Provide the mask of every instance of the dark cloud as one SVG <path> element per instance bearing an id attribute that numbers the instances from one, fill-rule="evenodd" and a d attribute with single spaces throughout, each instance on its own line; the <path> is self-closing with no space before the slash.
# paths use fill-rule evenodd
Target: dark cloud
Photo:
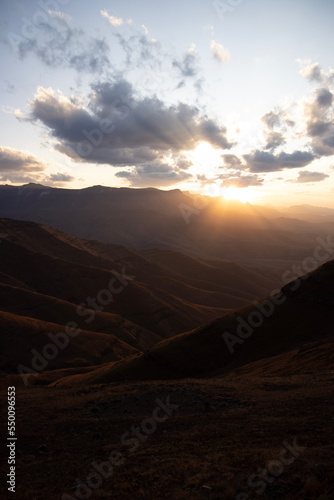
<path id="1" fill-rule="evenodd" d="M 0 147 L 0 174 L 3 174 L 5 172 L 16 172 L 16 173 L 20 172 L 24 173 L 31 172 L 40 172 L 44 171 L 45 167 L 38 159 L 31 154 L 16 150 L 6 147 Z"/>
<path id="2" fill-rule="evenodd" d="M 325 135 L 331 127 L 331 123 L 329 122 L 324 121 L 310 118 L 307 125 L 307 131 L 309 136 L 314 137 L 320 137 Z"/>
<path id="3" fill-rule="evenodd" d="M 223 154 L 222 157 L 223 158 L 225 167 L 230 168 L 236 169 L 237 170 L 243 167 L 242 161 L 241 161 L 239 157 L 233 154 Z"/>
<path id="4" fill-rule="evenodd" d="M 272 172 L 287 169 L 304 167 L 312 162 L 317 157 L 310 152 L 296 151 L 290 154 L 283 152 L 276 154 L 258 150 L 256 150 L 251 153 L 243 156 L 250 171 L 254 173 L 265 172 Z"/>
<path id="5" fill-rule="evenodd" d="M 0 147 L 0 182 L 10 182 L 14 184 L 23 184 L 31 182 L 38 183 L 43 182 L 45 178 L 44 172 L 46 167 L 43 163 L 34 156 L 29 153 L 6 147 Z"/>
<path id="6" fill-rule="evenodd" d="M 205 141 L 218 148 L 228 149 L 232 146 L 226 138 L 226 128 L 217 124 L 213 119 L 201 114 L 197 107 L 180 103 L 174 106 L 168 106 L 156 97 L 140 99 L 135 97 L 133 87 L 123 79 L 112 82 L 103 82 L 93 86 L 88 107 L 84 107 L 80 104 L 61 95 L 57 95 L 50 89 L 39 88 L 37 93 L 31 103 L 31 119 L 42 123 L 58 141 L 56 149 L 78 161 L 93 162 L 115 165 L 136 165 L 140 163 L 153 163 L 163 155 L 171 151 L 175 154 L 183 150 L 193 150 L 200 142 Z"/>
<path id="7" fill-rule="evenodd" d="M 193 166 L 193 161 L 189 160 L 186 156 L 181 154 L 182 155 L 173 155 L 172 158 L 173 164 L 177 166 L 178 168 L 182 170 L 186 170 Z"/>
<path id="8" fill-rule="evenodd" d="M 325 87 L 316 89 L 313 98 L 305 103 L 304 112 L 306 120 L 307 130 L 307 134 L 311 139 L 311 144 L 315 153 L 321 156 L 330 156 L 334 154 L 334 108 L 333 95 L 329 88 Z"/>
<path id="9" fill-rule="evenodd" d="M 270 130 L 266 132 L 266 140 L 267 142 L 264 148 L 265 150 L 269 150 L 273 152 L 280 146 L 285 144 L 286 143 L 286 139 L 284 135 L 282 133 L 271 130 Z"/>
<path id="10" fill-rule="evenodd" d="M 159 151 L 152 150 L 148 147 L 122 148 L 97 147 L 89 149 L 88 145 L 83 145 L 76 143 L 60 143 L 55 146 L 56 150 L 66 155 L 74 161 L 81 163 L 86 163 L 107 164 L 117 166 L 128 166 L 145 163 L 156 160 L 159 156 Z"/>
<path id="11" fill-rule="evenodd" d="M 307 133 L 308 137 L 311 138 L 311 145 L 316 155 L 321 156 L 332 156 L 334 152 L 334 104 L 332 86 L 334 79 L 334 73 L 331 69 L 327 74 L 323 71 L 318 63 L 309 63 L 301 70 L 301 74 L 311 82 L 316 82 L 322 84 L 314 92 L 312 98 L 305 102 L 304 107 L 304 113 L 306 121 Z"/>
<path id="12" fill-rule="evenodd" d="M 317 101 L 320 106 L 324 107 L 328 107 L 332 105 L 333 101 L 333 95 L 331 91 L 326 88 L 322 88 L 318 90 L 317 95 Z"/>
<path id="13" fill-rule="evenodd" d="M 52 182 L 61 182 L 59 183 L 67 182 L 71 182 L 76 179 L 75 178 L 69 174 L 63 173 L 58 172 L 58 173 L 50 175 L 47 180 L 51 181 Z"/>
<path id="14" fill-rule="evenodd" d="M 68 174 L 59 172 L 46 177 L 45 176 L 45 172 L 46 166 L 31 154 L 5 147 L 0 147 L 0 182 L 10 182 L 14 184 L 23 184 L 31 182 L 38 183 L 47 183 L 56 184 L 70 182 L 75 178 Z"/>
<path id="15" fill-rule="evenodd" d="M 116 173 L 117 177 L 125 179 L 129 182 L 131 186 L 140 187 L 155 187 L 159 186 L 164 187 L 170 186 L 190 179 L 192 175 L 179 169 L 167 164 L 147 164 L 135 167 L 130 171 L 121 171 Z"/>
<path id="16" fill-rule="evenodd" d="M 43 181 L 44 177 L 37 174 L 31 175 L 22 173 L 14 172 L 7 172 L 3 173 L 0 173 L 0 182 L 5 183 L 5 182 L 9 182 L 13 184 L 39 183 Z"/>
<path id="17" fill-rule="evenodd" d="M 89 109 L 99 118 L 107 118 L 116 115 L 119 117 L 126 117 L 129 113 L 130 107 L 135 107 L 135 99 L 132 85 L 127 81 L 121 78 L 113 83 L 107 82 L 102 82 L 91 85 L 92 92 L 90 95 Z"/>
<path id="18" fill-rule="evenodd" d="M 320 182 L 324 180 L 329 177 L 329 175 L 322 173 L 318 172 L 302 171 L 303 172 L 299 172 L 298 178 L 291 182 L 298 183 L 309 183 Z"/>
<path id="19" fill-rule="evenodd" d="M 304 111 L 307 127 L 307 133 L 311 140 L 311 144 L 315 153 L 321 156 L 330 156 L 334 154 L 334 114 L 333 95 L 329 88 L 325 87 L 321 87 L 316 90 L 312 99 L 305 103 Z"/>

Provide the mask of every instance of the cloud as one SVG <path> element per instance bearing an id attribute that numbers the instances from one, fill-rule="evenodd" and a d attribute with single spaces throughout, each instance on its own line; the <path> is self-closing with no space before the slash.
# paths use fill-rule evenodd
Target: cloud
<path id="1" fill-rule="evenodd" d="M 125 179 L 129 182 L 131 186 L 141 187 L 145 187 L 149 186 L 154 187 L 166 187 L 191 179 L 192 175 L 179 169 L 167 164 L 147 164 L 143 165 L 137 166 L 130 171 L 121 171 L 116 173 L 116 177 Z"/>
<path id="2" fill-rule="evenodd" d="M 128 166 L 145 163 L 149 161 L 153 161 L 159 158 L 159 151 L 152 150 L 148 147 L 127 148 L 93 147 L 87 150 L 83 145 L 80 149 L 80 144 L 76 143 L 75 144 L 66 142 L 68 143 L 60 143 L 55 146 L 56 150 L 72 159 L 74 162 L 81 163 L 92 163 L 116 166 Z"/>
<path id="3" fill-rule="evenodd" d="M 264 179 L 256 175 L 241 175 L 243 176 L 235 177 L 231 177 L 224 180 L 222 184 L 223 187 L 228 187 L 232 186 L 234 187 L 243 188 L 251 186 L 262 186 L 264 182 Z"/>
<path id="4" fill-rule="evenodd" d="M 47 180 L 53 182 L 58 182 L 62 183 L 67 182 L 71 182 L 76 179 L 75 178 L 69 174 L 63 173 L 58 172 L 58 173 L 50 175 Z"/>
<path id="5" fill-rule="evenodd" d="M 135 33 L 127 37 L 118 32 L 114 34 L 126 57 L 125 62 L 125 67 L 132 69 L 136 67 L 142 69 L 144 64 L 146 71 L 148 66 L 148 68 L 153 71 L 161 71 L 161 65 L 165 55 L 162 53 L 160 43 L 155 39 L 150 39 L 147 35 L 140 33 Z"/>
<path id="6" fill-rule="evenodd" d="M 318 172 L 302 171 L 303 172 L 299 172 L 298 178 L 295 180 L 290 182 L 299 183 L 309 183 L 320 182 L 324 180 L 329 177 L 329 175 L 322 173 Z"/>
<path id="7" fill-rule="evenodd" d="M 179 156 L 174 156 L 173 159 L 174 162 L 180 170 L 185 170 L 193 166 L 193 161 L 189 160 L 183 155 L 177 155 Z"/>
<path id="8" fill-rule="evenodd" d="M 266 140 L 267 141 L 265 146 L 264 149 L 273 152 L 280 146 L 285 144 L 286 143 L 286 139 L 282 133 L 271 130 L 265 132 Z"/>
<path id="9" fill-rule="evenodd" d="M 33 54 L 45 65 L 54 68 L 63 67 L 71 68 L 79 72 L 83 72 L 96 74 L 100 74 L 110 70 L 112 66 L 108 56 L 110 49 L 106 40 L 101 37 L 93 37 L 89 36 L 81 29 L 75 28 L 70 25 L 70 18 L 62 13 L 51 11 L 52 12 L 47 21 L 35 19 L 34 24 L 30 23 L 29 36 L 25 37 L 19 35 L 14 38 L 6 37 L 2 41 L 13 48 L 20 59 L 25 59 L 28 55 Z"/>
<path id="10" fill-rule="evenodd" d="M 115 27 L 118 27 L 122 25 L 123 24 L 123 20 L 122 18 L 118 18 L 111 15 L 106 11 L 108 10 L 101 10 L 101 15 L 106 18 L 111 25 Z"/>
<path id="11" fill-rule="evenodd" d="M 124 53 L 122 60 L 117 59 L 117 66 L 113 59 L 112 41 L 102 35 L 91 35 L 86 31 L 73 25 L 71 18 L 61 12 L 51 11 L 49 17 L 45 12 L 45 17 L 38 17 L 29 23 L 26 36 L 17 35 L 0 37 L 0 41 L 13 49 L 17 56 L 22 60 L 32 55 L 49 68 L 69 68 L 77 72 L 81 77 L 87 74 L 107 78 L 111 75 L 133 73 L 133 69 L 140 69 L 142 75 L 136 74 L 139 86 L 145 91 L 156 93 L 178 89 L 187 83 L 193 75 L 198 75 L 199 71 L 198 64 L 199 59 L 193 46 L 189 50 L 187 54 L 183 55 L 171 53 L 170 49 L 164 50 L 157 39 L 149 37 L 148 31 L 145 25 L 135 28 L 131 19 L 126 20 L 110 15 L 105 8 L 100 14 L 116 28 L 127 23 L 126 34 L 118 29 L 113 30 L 111 34 L 117 41 Z M 202 78 L 196 77 L 193 85 L 197 92 L 202 91 Z M 182 78 L 180 83 L 180 73 Z"/>
<path id="12" fill-rule="evenodd" d="M 281 125 L 281 112 L 277 112 L 271 111 L 262 116 L 261 120 L 265 123 L 268 128 L 273 129 L 276 127 Z"/>
<path id="13" fill-rule="evenodd" d="M 172 63 L 173 67 L 178 69 L 182 77 L 188 78 L 191 77 L 195 77 L 198 73 L 199 70 L 198 65 L 198 57 L 195 51 L 189 51 L 180 59 L 174 59 Z"/>
<path id="14" fill-rule="evenodd" d="M 295 125 L 294 121 L 290 119 L 286 111 L 279 107 L 274 111 L 272 110 L 264 115 L 263 115 L 261 119 L 269 129 L 273 130 L 276 128 L 284 128 L 291 127 Z"/>
<path id="15" fill-rule="evenodd" d="M 32 175 L 16 172 L 9 172 L 1 173 L 0 171 L 0 182 L 5 183 L 5 182 L 9 182 L 12 184 L 20 184 L 35 183 L 39 183 L 43 182 L 44 178 L 45 177 L 37 174 L 37 173 Z"/>
<path id="16" fill-rule="evenodd" d="M 34 156 L 29 153 L 5 147 L 0 147 L 0 182 L 10 182 L 14 184 L 23 184 L 31 182 L 38 183 L 60 184 L 70 182 L 75 178 L 68 174 L 59 172 L 46 177 L 45 172 L 46 166 Z"/>
<path id="17" fill-rule="evenodd" d="M 323 70 L 318 62 L 313 62 L 310 60 L 305 60 L 297 59 L 297 61 L 301 67 L 300 74 L 311 83 L 315 82 L 324 85 L 328 85 L 334 83 L 334 70 L 330 68 L 327 73 Z"/>
<path id="18" fill-rule="evenodd" d="M 42 123 L 49 131 L 51 136 L 57 140 L 56 149 L 77 161 L 102 163 L 116 166 L 123 165 L 135 165 L 154 162 L 170 151 L 176 154 L 194 149 L 200 142 L 208 142 L 214 147 L 228 150 L 231 146 L 226 137 L 226 128 L 200 112 L 197 107 L 181 103 L 169 107 L 156 97 L 141 99 L 137 97 L 131 84 L 123 79 L 112 82 L 103 82 L 93 85 L 89 102 L 85 107 L 75 100 L 56 93 L 51 89 L 39 87 L 30 105 L 31 109 L 30 120 Z"/>
<path id="19" fill-rule="evenodd" d="M 304 61 L 298 60 L 304 67 L 300 70 L 300 74 L 305 78 L 311 82 L 314 82 L 323 83 L 327 77 L 321 68 L 320 64 L 316 62 L 314 63 L 309 62 L 311 61 Z"/>
<path id="20" fill-rule="evenodd" d="M 192 80 L 193 85 L 197 93 L 201 93 L 203 89 L 202 86 L 203 86 L 204 78 L 199 76 L 200 74 L 200 60 L 196 48 L 196 44 L 191 44 L 187 52 L 180 58 L 174 58 L 172 61 L 172 65 L 175 70 L 176 68 L 178 75 L 182 77 L 176 88 L 179 89 L 185 86 L 188 80 Z"/>
<path id="21" fill-rule="evenodd" d="M 214 40 L 211 40 L 210 46 L 211 52 L 215 60 L 226 63 L 229 62 L 230 58 L 230 53 L 223 45 L 218 42 Z"/>
<path id="22" fill-rule="evenodd" d="M 35 157 L 29 153 L 24 152 L 6 147 L 0 147 L 0 173 L 9 172 L 42 172 L 46 167 Z"/>
<path id="23" fill-rule="evenodd" d="M 321 69 L 319 64 L 317 63 L 306 65 L 300 72 L 302 76 L 310 81 L 322 82 L 324 79 L 324 73 Z"/>
<path id="24" fill-rule="evenodd" d="M 316 157 L 313 153 L 302 151 L 296 151 L 290 154 L 283 152 L 276 154 L 264 151 L 256 150 L 251 153 L 243 155 L 243 157 L 250 172 L 256 173 L 263 172 L 271 172 L 285 170 L 283 169 L 300 168 L 306 166 L 312 162 Z"/>
<path id="25" fill-rule="evenodd" d="M 263 132 L 266 139 L 266 144 L 263 149 L 273 152 L 279 147 L 285 144 L 287 140 L 283 132 L 287 132 L 289 127 L 293 127 L 295 123 L 288 115 L 286 111 L 278 107 L 275 111 L 271 110 L 271 111 L 262 116 L 261 121 L 265 124 L 265 128 Z"/>
<path id="26" fill-rule="evenodd" d="M 226 167 L 231 168 L 238 169 L 242 166 L 242 162 L 239 157 L 233 154 L 223 154 L 222 157 L 224 161 Z"/>
<path id="27" fill-rule="evenodd" d="M 43 163 L 34 156 L 29 153 L 6 147 L 0 147 L 0 181 L 3 182 L 19 183 L 40 182 L 44 179 L 44 171 L 46 167 Z"/>
<path id="28" fill-rule="evenodd" d="M 315 153 L 321 156 L 330 156 L 334 154 L 334 115 L 333 94 L 328 85 L 327 87 L 320 87 L 314 91 L 311 99 L 304 102 L 304 116 L 306 120 L 307 135 L 311 138 L 311 144 Z"/>
<path id="29" fill-rule="evenodd" d="M 329 89 L 325 88 L 319 88 L 317 92 L 317 102 L 321 108 L 322 107 L 327 108 L 333 104 L 333 95 L 331 91 Z"/>

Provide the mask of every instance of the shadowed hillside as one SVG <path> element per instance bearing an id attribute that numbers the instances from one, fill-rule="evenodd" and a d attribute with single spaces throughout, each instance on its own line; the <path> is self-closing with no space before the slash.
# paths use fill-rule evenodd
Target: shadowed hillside
<path id="1" fill-rule="evenodd" d="M 79 337 L 53 362 L 48 364 L 48 369 L 67 368 L 72 365 L 79 366 L 97 365 L 109 361 L 115 361 L 145 351 L 160 341 L 205 323 L 229 310 L 249 303 L 275 287 L 275 282 L 256 272 L 226 261 L 210 261 L 184 255 L 180 253 L 160 250 L 138 251 L 115 245 L 110 245 L 95 241 L 81 240 L 36 223 L 0 218 L 0 230 L 2 237 L 0 247 L 0 310 L 3 315 L 3 324 L 1 368 L 2 373 L 15 373 L 17 364 L 22 363 L 26 365 L 32 357 L 31 350 L 39 348 L 47 341 L 47 333 L 64 330 L 66 324 L 74 322 L 77 328 L 85 332 L 86 351 L 81 349 Z M 99 339 L 105 338 L 105 348 L 91 356 L 89 346 Z M 118 339 L 122 347 L 115 350 L 114 345 Z M 15 350 L 12 344 L 11 338 L 15 338 Z"/>
<path id="2" fill-rule="evenodd" d="M 193 377 L 200 378 L 226 375 L 242 367 L 241 373 L 249 374 L 254 373 L 297 373 L 301 370 L 309 372 L 334 369 L 333 309 L 334 303 L 333 289 L 334 279 L 334 260 L 324 265 L 314 272 L 284 287 L 281 293 L 272 298 L 273 302 L 260 301 L 257 306 L 249 306 L 224 316 L 193 331 L 162 341 L 147 353 L 133 359 L 107 365 L 87 374 L 65 378 L 56 384 L 69 385 L 87 383 L 102 383 L 123 380 L 169 379 Z"/>

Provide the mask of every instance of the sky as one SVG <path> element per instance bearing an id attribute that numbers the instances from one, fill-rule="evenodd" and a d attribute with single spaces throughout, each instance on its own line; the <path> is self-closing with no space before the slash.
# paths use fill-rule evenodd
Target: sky
<path id="1" fill-rule="evenodd" d="M 32 0 L 18 1 L 0 0 L 0 37 L 2 77 L 0 83 L 0 183 L 18 185 L 33 182 L 55 187 L 78 189 L 94 185 L 143 188 L 179 189 L 260 204 L 281 206 L 307 204 L 334 207 L 334 65 L 332 49 L 334 45 L 334 2 L 327 0 L 169 0 L 114 0 Z"/>

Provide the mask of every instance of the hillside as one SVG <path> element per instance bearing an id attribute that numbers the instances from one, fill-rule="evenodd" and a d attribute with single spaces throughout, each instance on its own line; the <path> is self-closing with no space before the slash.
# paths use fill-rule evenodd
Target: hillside
<path id="1" fill-rule="evenodd" d="M 75 238 L 45 226 L 30 222 L 7 219 L 0 219 L 0 313 L 3 319 L 2 351 L 0 369 L 3 373 L 15 373 L 18 363 L 28 364 L 32 349 L 40 345 L 48 332 L 63 331 L 68 323 L 75 323 L 85 334 L 86 351 L 81 351 L 79 339 L 47 368 L 55 370 L 78 366 L 98 365 L 144 352 L 160 341 L 196 327 L 220 316 L 225 312 L 249 303 L 273 288 L 276 283 L 257 272 L 226 261 L 211 261 L 188 256 L 175 252 L 156 250 L 144 251 L 132 250 L 125 247 Z M 90 355 L 90 347 L 100 338 L 106 339 L 105 350 L 97 350 L 94 355 Z M 115 350 L 113 346 L 117 339 L 123 347 Z M 15 338 L 15 356 L 11 338 Z"/>
<path id="2" fill-rule="evenodd" d="M 333 369 L 334 340 L 332 327 L 334 298 L 333 294 L 334 272 L 334 261 L 331 261 L 297 282 L 293 282 L 283 288 L 281 296 L 276 295 L 277 306 L 261 300 L 259 306 L 249 306 L 226 315 L 194 330 L 160 342 L 147 353 L 122 362 L 111 363 L 84 375 L 73 376 L 60 380 L 56 385 L 66 385 L 94 383 L 103 383 L 124 380 L 172 379 L 192 377 L 197 378 L 217 377 L 229 374 L 243 366 L 242 373 L 282 373 L 289 366 L 287 373 L 298 373 L 300 369 L 312 371 Z M 253 364 L 260 359 L 262 365 Z"/>

